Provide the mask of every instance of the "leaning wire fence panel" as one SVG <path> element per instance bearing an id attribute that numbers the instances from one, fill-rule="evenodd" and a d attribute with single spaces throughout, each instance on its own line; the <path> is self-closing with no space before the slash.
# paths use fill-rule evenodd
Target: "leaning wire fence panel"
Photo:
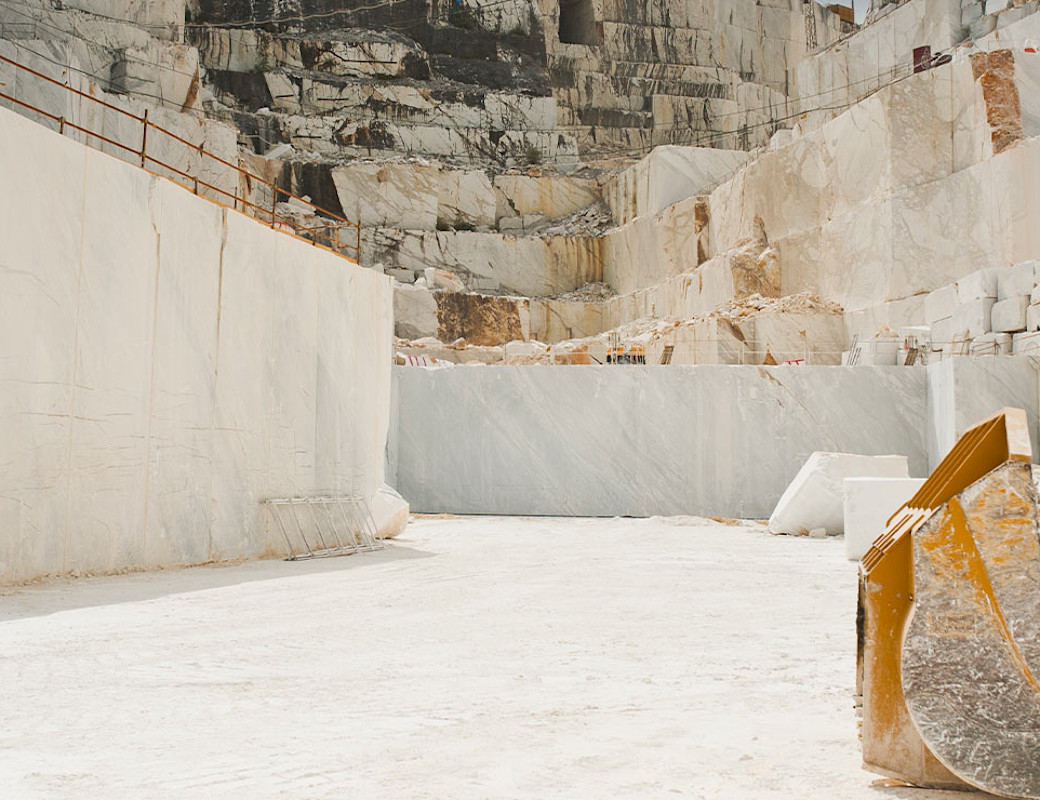
<path id="1" fill-rule="evenodd" d="M 273 499 L 264 501 L 274 525 L 284 537 L 288 553 L 287 560 L 299 560 L 357 553 L 385 549 L 387 543 L 378 536 L 378 530 L 368 504 L 364 499 L 340 496 L 323 496 Z"/>

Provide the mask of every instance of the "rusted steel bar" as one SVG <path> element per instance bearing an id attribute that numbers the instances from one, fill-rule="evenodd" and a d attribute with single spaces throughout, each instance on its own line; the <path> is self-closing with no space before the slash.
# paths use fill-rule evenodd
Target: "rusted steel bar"
<path id="1" fill-rule="evenodd" d="M 204 152 L 205 156 L 214 160 L 261 184 L 273 189 L 278 189 L 279 193 L 290 199 L 294 199 L 325 216 L 344 222 L 350 222 L 347 219 L 300 197 L 279 189 L 277 185 L 249 171 L 210 152 Z M 187 146 L 202 151 L 200 146 L 182 137 L 159 126 L 151 124 L 154 129 Z"/>
<path id="2" fill-rule="evenodd" d="M 4 56 L 0 55 L 0 61 L 7 63 L 34 76 L 52 84 L 56 85 L 72 93 L 85 98 L 116 112 L 123 115 L 139 121 L 144 121 L 139 117 L 134 114 L 66 84 L 12 60 Z"/>
<path id="3" fill-rule="evenodd" d="M 93 131 L 66 120 L 64 124 L 66 128 L 71 128 L 84 134 L 121 149 L 127 152 L 139 156 L 139 152 L 134 148 L 106 137 Z"/>
<path id="4" fill-rule="evenodd" d="M 146 108 L 144 115 L 142 134 L 141 157 L 140 167 L 144 167 L 146 162 L 146 155 L 149 123 L 148 116 L 149 116 L 148 111 Z"/>
<path id="5" fill-rule="evenodd" d="M 15 98 L 0 91 L 0 98 L 9 101 L 61 124 L 63 118 L 45 111 Z"/>
<path id="6" fill-rule="evenodd" d="M 360 255 L 361 225 L 281 189 L 275 184 L 233 163 L 205 150 L 204 144 L 196 144 L 152 122 L 147 109 L 141 117 L 0 55 L 0 61 L 112 111 L 142 123 L 142 136 L 139 150 L 110 138 L 2 92 L 0 98 L 57 123 L 63 135 L 67 128 L 139 157 L 140 168 L 174 182 L 198 194 L 199 186 L 231 200 L 233 209 L 252 210 L 258 213 L 249 215 L 261 221 L 261 215 L 268 217 L 270 226 L 282 225 L 290 229 L 297 237 L 357 263 Z M 245 177 L 269 188 L 272 194 L 270 208 L 263 207 L 246 199 L 245 194 L 239 198 L 238 186 L 233 193 L 202 180 L 196 175 L 173 166 L 148 155 L 149 129 L 159 132 L 196 151 L 202 159 L 207 157 Z M 277 204 L 282 196 L 286 201 L 294 200 L 307 209 L 338 224 L 309 227 L 277 214 Z M 353 226 L 356 232 L 356 245 L 347 245 L 342 241 L 341 232 L 344 226 Z M 150 168 L 149 164 L 172 173 L 180 178 L 164 175 Z M 344 250 L 355 253 L 353 260 L 344 254 Z M 209 197 L 223 206 L 227 204 Z"/>

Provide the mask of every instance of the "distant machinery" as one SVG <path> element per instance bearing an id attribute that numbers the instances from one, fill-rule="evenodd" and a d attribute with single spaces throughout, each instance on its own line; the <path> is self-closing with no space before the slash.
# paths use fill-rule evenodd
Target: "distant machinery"
<path id="1" fill-rule="evenodd" d="M 607 364 L 623 365 L 646 364 L 646 351 L 643 345 L 635 345 L 627 346 L 622 342 L 619 333 L 611 332 L 609 340 L 606 360 Z"/>

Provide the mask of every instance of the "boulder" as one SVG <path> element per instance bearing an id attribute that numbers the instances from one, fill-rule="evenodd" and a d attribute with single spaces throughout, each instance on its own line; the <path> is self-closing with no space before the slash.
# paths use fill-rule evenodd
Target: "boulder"
<path id="1" fill-rule="evenodd" d="M 956 283 L 959 304 L 964 304 L 981 298 L 996 298 L 998 294 L 998 287 L 1000 270 L 996 268 L 990 268 L 976 271 L 960 279 Z"/>
<path id="2" fill-rule="evenodd" d="M 996 302 L 993 298 L 980 298 L 958 307 L 952 318 L 952 326 L 953 338 L 955 342 L 960 336 L 970 339 L 992 331 L 991 325 L 992 309 Z"/>
<path id="3" fill-rule="evenodd" d="M 372 498 L 371 511 L 378 538 L 393 538 L 402 532 L 408 524 L 410 511 L 408 502 L 396 491 L 384 483 Z"/>
<path id="4" fill-rule="evenodd" d="M 1005 332 L 984 334 L 972 340 L 970 347 L 970 355 L 1012 355 L 1012 334 Z"/>

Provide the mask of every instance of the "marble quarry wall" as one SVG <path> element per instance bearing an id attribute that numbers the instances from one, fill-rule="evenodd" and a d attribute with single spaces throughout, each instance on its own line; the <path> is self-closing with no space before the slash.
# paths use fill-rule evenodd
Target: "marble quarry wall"
<path id="1" fill-rule="evenodd" d="M 791 113 L 788 103 L 796 66 L 806 56 L 806 8 L 800 0 L 695 0 L 654 0 L 648 3 L 625 0 L 539 0 L 544 16 L 549 74 L 560 111 L 560 123 L 576 133 L 582 152 L 604 149 L 646 153 L 654 145 L 675 143 L 747 149 L 766 143 L 780 121 Z M 814 15 L 819 44 L 829 43 L 841 33 L 838 16 L 813 3 L 807 8 Z"/>
<path id="2" fill-rule="evenodd" d="M 290 142 L 295 148 L 324 154 L 387 155 L 405 152 L 477 163 L 489 157 L 512 166 L 529 162 L 576 166 L 578 152 L 647 151 L 656 144 L 680 143 L 747 149 L 763 144 L 790 113 L 796 65 L 807 56 L 805 10 L 814 15 L 819 44 L 837 39 L 842 26 L 837 16 L 820 6 L 793 0 L 720 0 L 632 2 L 623 0 L 501 0 L 490 5 L 476 0 L 407 0 L 386 4 L 317 0 L 295 3 L 198 0 L 186 29 L 188 41 L 198 46 L 207 82 L 219 103 L 237 111 L 237 119 L 261 147 L 265 140 Z M 253 27 L 260 20 L 265 30 L 232 30 L 216 27 L 230 23 Z M 262 109 L 272 111 L 263 120 L 254 113 Z"/>
<path id="3" fill-rule="evenodd" d="M 394 368 L 396 408 L 390 444 L 397 487 L 415 511 L 484 514 L 623 516 L 698 515 L 764 519 L 813 450 L 907 455 L 912 475 L 924 475 L 928 465 L 925 370 L 858 367 L 533 367 L 479 367 L 434 369 Z"/>
<path id="4" fill-rule="evenodd" d="M 61 88 L 25 70 L 0 61 L 0 82 L 5 93 L 31 105 L 48 115 L 67 120 L 65 133 L 69 138 L 131 163 L 139 163 L 139 151 L 144 141 L 142 124 L 139 120 L 147 111 L 151 123 L 168 131 L 182 141 L 152 129 L 147 146 L 148 155 L 181 172 L 193 174 L 220 190 L 264 204 L 260 188 L 247 185 L 238 174 L 211 158 L 200 154 L 196 148 L 202 148 L 210 155 L 231 163 L 239 163 L 236 129 L 224 123 L 180 112 L 191 93 L 192 82 L 180 69 L 197 69 L 197 60 L 188 56 L 180 67 L 161 67 L 161 75 L 147 91 L 168 101 L 169 105 L 155 105 L 123 92 L 106 92 L 86 75 L 89 55 L 74 42 L 32 41 L 25 50 L 25 41 L 7 41 L 0 39 L 0 55 L 96 99 L 92 101 Z M 0 100 L 0 108 L 9 108 L 55 131 L 59 130 L 59 122 L 5 100 Z M 215 199 L 224 199 L 223 195 L 202 186 L 200 192 Z M 152 161 L 150 168 L 160 173 L 164 169 Z M 78 126 L 96 135 L 77 130 L 72 126 Z"/>
<path id="5" fill-rule="evenodd" d="M 961 0 L 911 0 L 902 4 L 885 6 L 885 14 L 868 16 L 869 23 L 852 35 L 833 42 L 796 66 L 795 79 L 802 113 L 809 113 L 809 119 L 800 120 L 801 124 L 809 126 L 832 117 L 892 81 L 911 72 L 914 48 L 928 45 L 935 54 L 948 51 L 965 38 L 960 16 Z"/>
<path id="6" fill-rule="evenodd" d="M 296 4 L 202 0 L 187 31 L 189 41 L 198 47 L 214 106 L 231 115 L 261 154 L 282 143 L 330 159 L 365 156 L 389 158 L 412 154 L 477 165 L 578 164 L 575 138 L 557 128 L 556 102 L 549 88 L 540 13 L 530 0 L 497 2 L 485 10 L 483 4 L 417 0 L 387 3 L 313 1 Z M 242 29 L 219 27 L 228 23 L 244 25 Z"/>
<path id="7" fill-rule="evenodd" d="M 852 311 L 930 291 L 985 266 L 1004 267 L 1032 257 L 1040 244 L 1023 210 L 1034 203 L 1037 121 L 1019 100 L 1019 88 L 1032 87 L 1040 62 L 1034 54 L 1014 53 L 1012 69 L 1005 66 L 1009 56 L 992 59 L 986 53 L 913 76 L 872 96 L 825 126 L 755 160 L 733 180 L 712 193 L 710 235 L 715 250 L 723 250 L 753 235 L 760 222 L 779 255 L 782 294 L 810 291 L 837 302 Z M 1018 126 L 1014 147 L 1003 147 L 1006 112 Z M 983 90 L 991 79 L 1000 85 L 993 92 Z"/>
<path id="8" fill-rule="evenodd" d="M 925 370 L 890 367 L 761 367 L 745 366 L 440 368 L 399 367 L 394 370 L 395 409 L 391 432 L 391 478 L 416 511 L 443 513 L 619 516 L 686 515 L 765 519 L 809 455 L 815 451 L 908 456 L 911 476 L 926 477 L 968 427 L 1007 406 L 1027 409 L 1031 438 L 1040 442 L 1040 371 L 1030 359 L 1003 357 L 962 357 L 931 364 Z"/>
<path id="9" fill-rule="evenodd" d="M 259 502 L 265 498 L 329 492 L 372 497 L 382 483 L 390 404 L 391 294 L 389 279 L 204 200 L 167 182 L 0 108 L 0 266 L 0 384 L 0 427 L 6 447 L 0 482 L 0 584 L 47 574 L 101 572 L 280 554 L 281 534 L 267 529 Z"/>

